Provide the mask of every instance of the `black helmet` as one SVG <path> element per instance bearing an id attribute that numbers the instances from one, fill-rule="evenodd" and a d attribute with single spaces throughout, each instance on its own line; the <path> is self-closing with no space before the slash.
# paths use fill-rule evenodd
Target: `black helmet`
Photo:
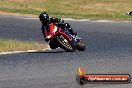
<path id="1" fill-rule="evenodd" d="M 47 24 L 49 21 L 49 17 L 47 12 L 42 12 L 39 16 L 39 18 L 43 25 L 44 23 L 44 25 Z"/>

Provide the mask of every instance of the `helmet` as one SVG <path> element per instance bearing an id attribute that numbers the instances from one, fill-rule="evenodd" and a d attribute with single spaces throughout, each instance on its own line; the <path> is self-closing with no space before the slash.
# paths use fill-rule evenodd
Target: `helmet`
<path id="1" fill-rule="evenodd" d="M 49 21 L 49 17 L 47 12 L 42 12 L 39 16 L 39 18 L 42 24 L 47 25 Z"/>

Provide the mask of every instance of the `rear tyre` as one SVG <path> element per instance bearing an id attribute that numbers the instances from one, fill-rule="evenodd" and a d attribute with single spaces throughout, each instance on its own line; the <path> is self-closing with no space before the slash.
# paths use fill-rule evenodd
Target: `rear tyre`
<path id="1" fill-rule="evenodd" d="M 71 44 L 70 40 L 62 35 L 58 35 L 57 38 L 56 38 L 60 45 L 60 47 L 69 52 L 71 52 L 75 51 L 75 49 L 73 45 Z"/>

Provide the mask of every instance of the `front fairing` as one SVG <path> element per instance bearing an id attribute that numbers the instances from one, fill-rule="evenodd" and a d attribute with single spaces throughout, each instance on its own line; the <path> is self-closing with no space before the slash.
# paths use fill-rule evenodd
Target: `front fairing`
<path id="1" fill-rule="evenodd" d="M 58 31 L 58 34 L 61 34 L 69 39 L 72 45 L 76 47 L 77 43 L 73 37 L 73 35 L 71 35 L 69 31 L 65 29 L 61 29 L 61 27 Z"/>

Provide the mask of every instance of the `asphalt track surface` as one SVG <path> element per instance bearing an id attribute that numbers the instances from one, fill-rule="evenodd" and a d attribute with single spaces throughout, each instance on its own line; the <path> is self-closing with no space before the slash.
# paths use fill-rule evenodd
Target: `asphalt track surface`
<path id="1" fill-rule="evenodd" d="M 83 52 L 76 51 L 74 52 L 65 52 L 65 51 L 61 49 L 41 51 L 32 53 L 24 53 L 4 55 L 0 55 L 0 88 L 132 88 L 132 84 L 89 84 L 82 86 L 78 85 L 75 80 L 76 76 L 76 72 L 79 65 L 81 65 L 89 74 L 94 73 L 108 74 L 112 73 L 119 74 L 119 73 L 128 74 L 132 75 L 132 27 L 131 23 L 119 22 L 104 22 L 84 21 L 66 21 L 70 23 L 71 23 L 74 30 L 78 32 L 78 36 L 79 34 L 84 40 L 86 44 L 87 49 Z M 30 19 L 25 17 L 21 17 L 9 16 L 0 15 L 0 38 L 9 39 L 19 40 L 24 41 L 31 41 L 44 42 L 40 29 L 41 27 L 39 20 L 35 19 Z"/>

